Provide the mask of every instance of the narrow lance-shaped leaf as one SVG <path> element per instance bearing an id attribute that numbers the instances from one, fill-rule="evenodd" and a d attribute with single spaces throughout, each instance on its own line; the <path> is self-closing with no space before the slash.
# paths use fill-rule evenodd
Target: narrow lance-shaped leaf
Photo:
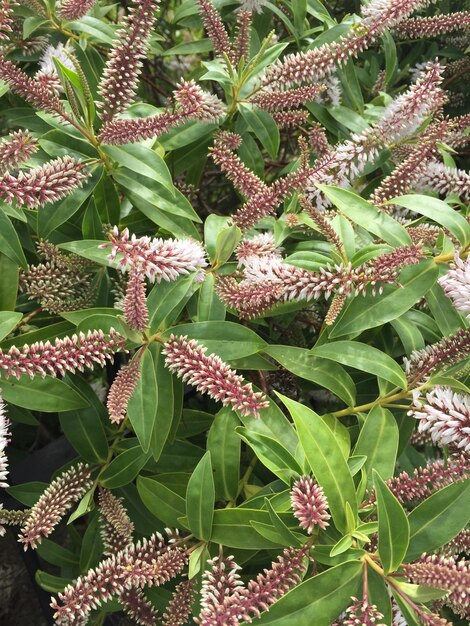
<path id="1" fill-rule="evenodd" d="M 211 537 L 214 512 L 215 491 L 210 452 L 206 452 L 195 469 L 189 481 L 186 496 L 186 510 L 190 529 L 194 533 L 197 538 L 208 541 Z"/>
<path id="2" fill-rule="evenodd" d="M 354 483 L 346 461 L 332 431 L 322 418 L 313 411 L 298 403 L 280 395 L 282 400 L 291 414 L 295 424 L 304 453 L 317 481 L 324 490 L 334 522 L 338 530 L 343 533 L 349 531 L 346 514 L 346 503 L 350 504 L 353 515 L 357 517 L 357 504 Z"/>
<path id="3" fill-rule="evenodd" d="M 374 477 L 374 483 L 377 499 L 379 527 L 378 536 L 378 549 L 382 564 L 385 574 L 396 571 L 404 559 L 409 544 L 410 530 L 410 526 L 406 514 L 401 505 L 389 489 L 378 473 L 373 469 Z"/>

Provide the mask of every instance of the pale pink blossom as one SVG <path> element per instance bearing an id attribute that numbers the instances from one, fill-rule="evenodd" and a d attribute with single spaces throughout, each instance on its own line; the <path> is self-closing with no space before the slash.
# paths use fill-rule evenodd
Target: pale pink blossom
<path id="1" fill-rule="evenodd" d="M 111 253 L 108 258 L 112 261 L 118 260 L 118 265 L 123 273 L 136 270 L 148 277 L 151 282 L 170 281 L 174 280 L 180 276 L 199 271 L 207 265 L 204 249 L 198 242 L 192 239 L 181 239 L 183 240 L 152 238 L 145 236 L 138 238 L 134 233 L 131 237 L 127 228 L 120 233 L 116 226 L 110 236 L 110 243 L 100 244 L 102 248 L 111 247 Z"/>
<path id="2" fill-rule="evenodd" d="M 328 525 L 328 520 L 332 517 L 328 512 L 328 503 L 323 490 L 310 476 L 303 476 L 295 482 L 291 491 L 291 502 L 294 515 L 299 521 L 299 525 L 310 534 L 314 531 L 315 525 L 324 530 Z"/>
<path id="3" fill-rule="evenodd" d="M 414 417 L 419 420 L 419 433 L 429 433 L 433 442 L 439 446 L 451 445 L 466 453 L 470 453 L 470 395 L 463 393 L 458 393 L 447 387 L 436 386 L 427 393 L 424 398 L 416 397 L 414 401 L 414 407 L 410 413 Z"/>

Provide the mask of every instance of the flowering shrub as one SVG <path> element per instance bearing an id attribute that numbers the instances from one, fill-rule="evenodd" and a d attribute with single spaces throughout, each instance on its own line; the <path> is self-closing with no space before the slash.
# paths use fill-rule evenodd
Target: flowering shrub
<path id="1" fill-rule="evenodd" d="M 470 227 L 465 204 L 470 199 L 470 177 L 464 167 L 469 145 L 468 91 L 470 13 L 464 4 L 410 0 L 323 3 L 318 0 L 139 0 L 116 4 L 86 0 L 2 0 L 0 7 L 0 104 L 3 116 L 0 163 L 0 531 L 15 533 L 23 548 L 38 554 L 37 585 L 51 593 L 52 622 L 63 625 L 103 624 L 111 612 L 124 612 L 134 624 L 233 626 L 244 623 L 288 626 L 462 624 L 470 617 L 470 368 Z M 29 468 L 30 482 L 18 484 L 14 466 L 20 461 Z M 44 467 L 51 444 L 61 447 L 60 463 Z"/>

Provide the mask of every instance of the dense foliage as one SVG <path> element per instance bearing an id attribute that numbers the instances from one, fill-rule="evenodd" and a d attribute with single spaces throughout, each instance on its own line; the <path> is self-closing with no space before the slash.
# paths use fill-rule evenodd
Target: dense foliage
<path id="1" fill-rule="evenodd" d="M 470 13 L 464 3 L 423 0 L 322 1 L 318 0 L 138 0 L 114 4 L 91 0 L 0 0 L 0 62 L 2 130 L 0 150 L 0 523 L 41 560 L 36 584 L 52 594 L 53 622 L 64 625 L 104 624 L 110 613 L 123 612 L 136 624 L 231 626 L 249 622 L 283 626 L 466 624 L 470 614 L 470 484 L 470 330 L 470 225 L 467 217 L 470 181 L 467 171 Z"/>

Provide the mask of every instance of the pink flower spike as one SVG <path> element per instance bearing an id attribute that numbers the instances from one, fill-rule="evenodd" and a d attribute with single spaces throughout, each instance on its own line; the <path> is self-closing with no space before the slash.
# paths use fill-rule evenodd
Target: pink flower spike
<path id="1" fill-rule="evenodd" d="M 200 244 L 193 239 L 182 239 L 184 240 L 151 238 L 146 236 L 138 238 L 134 235 L 130 237 L 128 229 L 124 229 L 120 235 L 116 226 L 110 237 L 110 243 L 105 243 L 99 246 L 103 248 L 111 247 L 111 253 L 108 258 L 113 262 L 119 254 L 119 266 L 122 272 L 129 272 L 134 270 L 146 275 L 151 282 L 170 281 L 194 271 L 199 271 L 207 265 L 204 250 Z"/>
<path id="2" fill-rule="evenodd" d="M 136 388 L 140 375 L 140 368 L 138 360 L 134 360 L 129 364 L 121 368 L 111 386 L 108 394 L 107 403 L 107 407 L 111 422 L 117 424 L 121 423 L 125 419 L 128 403 Z"/>
<path id="3" fill-rule="evenodd" d="M 328 503 L 322 488 L 309 476 L 303 476 L 295 482 L 291 494 L 291 501 L 295 516 L 299 521 L 300 526 L 310 534 L 316 525 L 323 529 L 329 525 L 328 520 L 332 517 L 327 511 L 328 507 Z"/>
<path id="4" fill-rule="evenodd" d="M 468 320 L 470 317 L 470 257 L 463 261 L 456 252 L 454 258 L 454 262 L 447 273 L 439 279 L 439 283 L 444 290 L 447 297 L 451 299 L 456 309 L 466 314 Z"/>
<path id="5" fill-rule="evenodd" d="M 202 393 L 206 393 L 215 400 L 221 402 L 225 406 L 232 405 L 234 410 L 238 410 L 244 415 L 252 415 L 259 418 L 259 411 L 268 406 L 268 401 L 262 392 L 253 392 L 251 383 L 243 384 L 243 377 L 239 375 L 233 370 L 216 355 L 205 356 L 206 348 L 202 346 L 194 339 L 188 340 L 187 337 L 171 335 L 169 340 L 165 343 L 163 352 L 166 356 L 166 364 L 170 371 L 175 374 L 185 382 L 194 386 Z"/>
<path id="6" fill-rule="evenodd" d="M 52 376 L 63 375 L 68 372 L 82 371 L 86 368 L 93 369 L 97 363 L 102 367 L 106 364 L 106 360 L 112 360 L 114 353 L 124 349 L 125 339 L 113 329 L 110 329 L 108 337 L 100 330 L 89 331 L 86 335 L 82 333 L 61 339 L 57 338 L 53 344 L 49 340 L 19 347 L 13 346 L 6 353 L 0 348 L 0 370 L 5 378 L 14 377 L 18 379 L 24 374 L 33 379 L 36 374 L 45 377 L 47 373 Z"/>
<path id="7" fill-rule="evenodd" d="M 0 394 L 0 487 L 4 488 L 8 487 L 7 479 L 8 471 L 8 460 L 5 453 L 5 449 L 10 440 L 10 423 L 7 417 L 3 400 Z"/>
<path id="8" fill-rule="evenodd" d="M 123 110 L 132 102 L 137 86 L 138 78 L 142 64 L 142 59 L 147 55 L 148 41 L 155 18 L 154 14 L 159 4 L 159 0 L 136 0 L 134 5 L 122 22 L 121 26 L 116 33 L 115 42 L 105 66 L 99 87 L 99 93 L 101 97 L 100 107 L 102 111 L 102 119 L 106 123 Z"/>
<path id="9" fill-rule="evenodd" d="M 84 182 L 90 175 L 83 164 L 70 156 L 61 157 L 28 171 L 20 171 L 16 177 L 7 173 L 0 180 L 0 197 L 3 196 L 8 203 L 15 200 L 19 207 L 25 205 L 29 208 L 36 208 L 63 198 L 82 186 Z"/>
<path id="10" fill-rule="evenodd" d="M 146 293 L 145 276 L 136 269 L 130 272 L 124 300 L 124 319 L 131 329 L 141 332 L 147 327 L 149 320 L 149 316 L 146 298 Z"/>
<path id="11" fill-rule="evenodd" d="M 29 159 L 29 157 L 37 151 L 36 139 L 29 135 L 29 130 L 21 130 L 11 133 L 0 142 L 0 176 L 9 170 L 17 167 Z"/>
<path id="12" fill-rule="evenodd" d="M 89 10 L 93 7 L 97 0 L 62 0 L 59 9 L 59 14 L 63 19 L 68 20 L 75 20 L 80 18 L 87 14 Z"/>
<path id="13" fill-rule="evenodd" d="M 456 393 L 451 388 L 436 386 L 422 399 L 416 398 L 414 402 L 415 408 L 409 413 L 414 417 L 420 420 L 419 427 L 419 433 L 429 433 L 434 443 L 441 446 L 451 445 L 466 453 L 470 453 L 470 395 L 463 393 Z"/>
<path id="14" fill-rule="evenodd" d="M 20 533 L 18 540 L 23 543 L 25 551 L 29 547 L 35 549 L 42 539 L 50 535 L 65 513 L 71 508 L 74 503 L 79 501 L 92 486 L 90 466 L 80 463 L 62 474 L 50 484 L 33 507 Z"/>

